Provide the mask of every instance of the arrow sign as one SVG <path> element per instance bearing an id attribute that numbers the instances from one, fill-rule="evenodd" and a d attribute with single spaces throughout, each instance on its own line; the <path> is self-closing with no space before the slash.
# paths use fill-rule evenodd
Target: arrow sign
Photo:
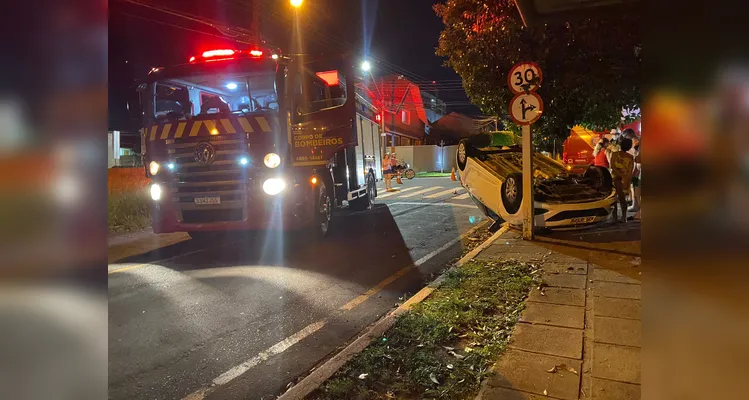
<path id="1" fill-rule="evenodd" d="M 510 103 L 510 114 L 515 123 L 519 125 L 529 125 L 537 121 L 541 116 L 543 112 L 543 102 L 540 96 L 534 92 L 532 92 L 525 94 L 519 94 L 514 97 Z"/>

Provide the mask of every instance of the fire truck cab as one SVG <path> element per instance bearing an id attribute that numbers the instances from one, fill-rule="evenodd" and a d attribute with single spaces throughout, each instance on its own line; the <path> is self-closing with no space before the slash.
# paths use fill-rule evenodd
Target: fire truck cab
<path id="1" fill-rule="evenodd" d="M 352 66 L 344 62 L 339 70 L 315 71 L 273 49 L 255 47 L 250 49 L 223 49 L 206 51 L 191 58 L 187 63 L 167 68 L 154 68 L 139 88 L 144 120 L 142 136 L 145 146 L 144 164 L 147 176 L 151 178 L 152 220 L 154 233 L 187 232 L 194 237 L 203 237 L 206 232 L 277 229 L 286 230 L 309 229 L 314 236 L 321 237 L 328 233 L 334 208 L 347 204 L 354 210 L 371 209 L 377 195 L 376 184 L 380 164 L 380 136 L 377 124 L 357 112 Z"/>

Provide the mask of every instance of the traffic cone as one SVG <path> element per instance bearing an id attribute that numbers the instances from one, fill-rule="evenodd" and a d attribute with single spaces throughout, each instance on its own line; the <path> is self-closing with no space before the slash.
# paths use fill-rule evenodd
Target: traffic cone
<path id="1" fill-rule="evenodd" d="M 451 179 L 452 181 L 456 181 L 457 180 L 456 178 L 455 169 L 453 166 L 451 174 Z"/>

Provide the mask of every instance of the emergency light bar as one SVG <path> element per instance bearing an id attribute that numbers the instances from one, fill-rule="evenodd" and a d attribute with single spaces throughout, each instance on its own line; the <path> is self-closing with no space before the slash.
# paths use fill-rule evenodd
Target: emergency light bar
<path id="1" fill-rule="evenodd" d="M 233 58 L 244 55 L 248 55 L 254 58 L 261 58 L 265 53 L 262 49 L 254 48 L 248 51 L 246 50 L 218 49 L 205 51 L 200 55 L 204 61 L 217 61 L 233 59 Z M 196 56 L 192 56 L 188 61 L 192 63 L 198 60 Z M 280 57 L 274 53 L 271 58 L 275 60 Z"/>

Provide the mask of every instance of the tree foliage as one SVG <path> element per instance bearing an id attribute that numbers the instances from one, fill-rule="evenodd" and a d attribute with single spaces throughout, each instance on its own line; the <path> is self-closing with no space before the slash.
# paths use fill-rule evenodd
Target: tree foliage
<path id="1" fill-rule="evenodd" d="M 610 129 L 620 122 L 623 108 L 640 108 L 641 40 L 638 15 L 622 15 L 607 19 L 583 19 L 528 28 L 523 25 L 513 0 L 447 0 L 434 6 L 434 10 L 444 23 L 436 54 L 447 58 L 446 65 L 454 69 L 461 77 L 468 96 L 485 114 L 507 116 L 509 103 L 513 95 L 507 85 L 507 76 L 512 66 L 521 61 L 537 62 L 543 71 L 543 82 L 537 92 L 543 98 L 545 107 L 543 117 L 533 126 L 545 134 L 561 138 L 567 136 L 570 127 L 578 123 L 594 129 Z"/>

